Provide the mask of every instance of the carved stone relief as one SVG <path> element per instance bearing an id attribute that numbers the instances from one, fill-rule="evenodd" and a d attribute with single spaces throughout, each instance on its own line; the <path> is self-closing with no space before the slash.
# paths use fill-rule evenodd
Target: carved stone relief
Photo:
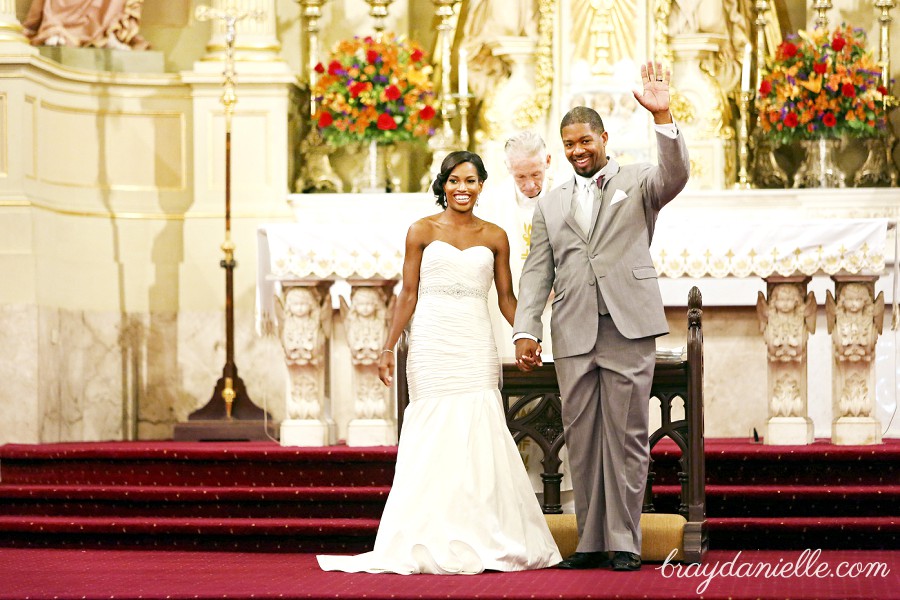
<path id="1" fill-rule="evenodd" d="M 875 277 L 853 278 L 836 276 L 836 299 L 829 291 L 826 298 L 826 311 L 828 330 L 832 337 L 833 362 L 834 366 L 833 385 L 836 417 L 833 428 L 832 439 L 834 443 L 848 445 L 881 443 L 881 423 L 874 417 L 875 397 L 875 349 L 878 335 L 882 332 L 884 313 L 883 293 L 874 294 Z"/>
<path id="2" fill-rule="evenodd" d="M 286 414 L 286 419 L 318 419 L 321 412 L 323 401 L 324 374 L 327 360 L 325 355 L 326 339 L 330 335 L 332 310 L 330 295 L 321 287 L 307 286 L 285 287 L 282 294 L 276 297 L 276 313 L 278 321 L 278 331 L 289 373 L 289 390 Z"/>
<path id="3" fill-rule="evenodd" d="M 347 443 L 351 446 L 395 444 L 395 435 L 389 409 L 391 390 L 378 379 L 377 364 L 380 357 L 395 299 L 392 290 L 396 282 L 389 281 L 379 285 L 352 285 L 349 305 L 342 296 L 340 303 L 341 315 L 344 323 L 353 371 L 354 411 L 355 418 L 349 423 Z"/>
<path id="4" fill-rule="evenodd" d="M 808 418 L 807 395 L 807 343 L 809 334 L 815 332 L 817 306 L 813 292 L 805 293 L 810 277 L 773 277 L 767 279 L 768 299 L 760 291 L 757 302 L 757 312 L 761 331 L 767 346 L 768 369 L 767 382 L 769 413 L 765 443 L 778 445 L 811 443 L 813 439 L 812 421 Z"/>

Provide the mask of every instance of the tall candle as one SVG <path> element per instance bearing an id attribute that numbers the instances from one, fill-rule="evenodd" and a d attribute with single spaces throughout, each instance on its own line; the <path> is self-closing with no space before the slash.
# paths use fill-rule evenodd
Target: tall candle
<path id="1" fill-rule="evenodd" d="M 741 90 L 745 92 L 751 92 L 751 73 L 752 51 L 752 46 L 748 42 L 745 46 L 743 58 L 741 82 Z"/>
<path id="2" fill-rule="evenodd" d="M 463 97 L 468 95 L 467 63 L 467 49 L 460 49 L 458 57 L 458 81 L 459 95 Z"/>

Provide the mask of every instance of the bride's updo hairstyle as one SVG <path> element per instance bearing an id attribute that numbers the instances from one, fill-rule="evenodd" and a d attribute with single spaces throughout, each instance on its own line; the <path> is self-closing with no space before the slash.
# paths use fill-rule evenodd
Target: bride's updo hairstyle
<path id="1" fill-rule="evenodd" d="M 454 151 L 446 156 L 441 165 L 441 169 L 432 185 L 432 190 L 436 198 L 436 204 L 446 209 L 448 205 L 447 199 L 444 191 L 444 187 L 452 171 L 459 165 L 467 162 L 474 165 L 478 174 L 481 184 L 487 179 L 488 175 L 480 155 L 467 151 Z"/>

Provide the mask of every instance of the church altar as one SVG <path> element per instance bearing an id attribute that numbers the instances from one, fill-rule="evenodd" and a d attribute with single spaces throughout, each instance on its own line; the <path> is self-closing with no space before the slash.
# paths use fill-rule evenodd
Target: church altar
<path id="1" fill-rule="evenodd" d="M 683 326 L 679 308 L 685 306 L 689 287 L 697 284 L 703 294 L 708 350 L 705 386 L 711 404 L 708 419 L 716 418 L 718 401 L 724 418 L 740 421 L 744 433 L 763 426 L 755 425 L 764 414 L 774 443 L 806 444 L 815 437 L 832 437 L 832 416 L 847 417 L 845 393 L 834 384 L 845 371 L 834 336 L 814 335 L 815 325 L 804 331 L 797 358 L 785 364 L 765 359 L 777 314 L 773 291 L 780 286 L 812 294 L 812 321 L 830 322 L 829 333 L 842 316 L 834 308 L 841 287 L 853 282 L 869 287 L 873 311 L 895 299 L 888 286 L 897 278 L 885 265 L 894 262 L 893 222 L 897 217 L 893 189 L 868 188 L 848 190 L 686 191 L 660 214 L 651 249 L 667 308 L 671 307 L 671 335 L 660 340 L 660 348 L 675 346 Z M 373 384 L 375 354 L 381 346 L 394 292 L 401 276 L 406 230 L 414 220 L 439 211 L 428 193 L 405 194 L 295 194 L 288 197 L 296 222 L 261 225 L 258 230 L 257 331 L 282 334 L 287 321 L 279 308 L 290 289 L 317 289 L 316 300 L 337 309 L 331 333 L 319 326 L 317 335 L 330 336 L 329 350 L 322 350 L 320 373 L 307 379 L 323 381 L 308 403 L 320 403 L 322 415 L 350 415 L 346 436 L 348 445 L 395 442 L 394 395 Z M 876 414 L 889 416 L 896 404 L 893 335 L 883 335 L 864 363 L 870 407 L 865 434 L 850 434 L 846 443 L 877 443 L 883 434 Z M 363 313 L 381 319 L 366 341 L 352 331 L 363 321 L 354 317 L 355 294 L 367 294 L 364 304 L 377 306 Z M 329 421 L 308 438 L 302 435 L 286 443 L 325 444 L 344 438 L 342 427 Z M 714 324 L 719 313 L 734 328 L 747 332 L 737 340 L 728 332 L 718 341 Z M 782 410 L 786 384 L 793 392 L 791 410 Z M 349 410 L 336 406 L 343 401 L 355 406 Z M 298 388 L 289 384 L 288 401 Z M 725 344 L 724 354 L 716 351 L 717 343 Z M 806 370 L 816 374 L 806 381 Z M 796 316 L 795 327 L 804 319 Z"/>

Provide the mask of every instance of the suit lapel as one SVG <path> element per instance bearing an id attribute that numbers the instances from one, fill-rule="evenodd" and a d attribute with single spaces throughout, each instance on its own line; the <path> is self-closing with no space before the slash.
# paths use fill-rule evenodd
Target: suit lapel
<path id="1" fill-rule="evenodd" d="M 576 202 L 575 195 L 577 192 L 574 177 L 569 182 L 560 186 L 561 208 L 563 211 L 565 221 L 569 226 L 583 241 L 587 242 L 588 239 L 575 219 L 574 215 Z"/>

